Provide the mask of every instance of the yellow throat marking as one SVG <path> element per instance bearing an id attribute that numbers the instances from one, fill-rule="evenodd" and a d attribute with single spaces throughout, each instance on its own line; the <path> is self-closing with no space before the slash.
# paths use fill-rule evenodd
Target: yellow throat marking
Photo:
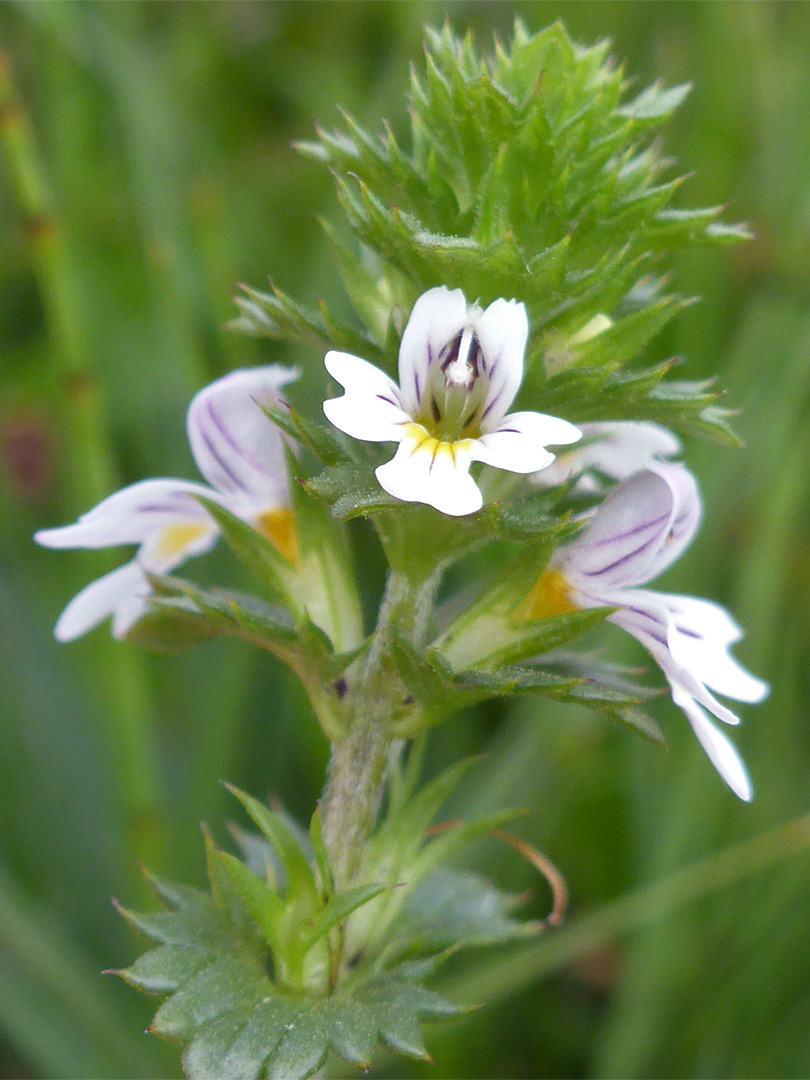
<path id="1" fill-rule="evenodd" d="M 179 524 L 166 527 L 160 536 L 157 546 L 157 552 L 162 556 L 168 559 L 173 559 L 180 555 L 188 546 L 205 533 L 209 531 L 210 526 L 203 524 Z"/>
<path id="2" fill-rule="evenodd" d="M 299 552 L 294 520 L 292 512 L 288 507 L 277 507 L 257 513 L 254 523 L 256 530 L 272 543 L 282 555 L 291 563 L 297 563 Z"/>
<path id="3" fill-rule="evenodd" d="M 546 570 L 539 578 L 523 601 L 518 605 L 513 614 L 513 620 L 520 621 L 545 618 L 577 610 L 577 606 L 570 600 L 570 587 L 565 577 L 557 570 Z"/>
<path id="4" fill-rule="evenodd" d="M 457 451 L 467 451 L 474 440 L 468 439 L 462 439 L 451 442 L 440 440 L 431 435 L 423 425 L 412 422 L 405 426 L 405 432 L 403 441 L 408 441 L 412 444 L 410 449 L 411 457 L 417 453 L 429 453 L 433 463 L 441 456 L 447 456 L 455 468 Z"/>

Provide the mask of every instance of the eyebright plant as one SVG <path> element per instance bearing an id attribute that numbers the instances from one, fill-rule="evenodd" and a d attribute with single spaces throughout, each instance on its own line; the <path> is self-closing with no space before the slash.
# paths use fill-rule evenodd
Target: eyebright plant
<path id="1" fill-rule="evenodd" d="M 712 384 L 671 378 L 675 361 L 645 362 L 647 343 L 688 302 L 667 291 L 666 253 L 680 247 L 738 243 L 747 232 L 719 221 L 720 208 L 686 209 L 675 203 L 682 182 L 661 153 L 657 133 L 689 89 L 652 86 L 633 97 L 605 42 L 586 49 L 573 43 L 560 23 L 532 36 L 517 22 L 511 43 L 481 60 L 470 39 L 429 30 L 424 70 L 411 78 L 408 133 L 368 133 L 350 116 L 300 149 L 334 174 L 344 221 L 326 226 L 348 311 L 306 306 L 279 290 L 243 289 L 233 330 L 299 345 L 302 376 L 323 386 L 325 419 L 305 416 L 281 399 L 299 372 L 273 365 L 231 373 L 198 393 L 189 409 L 187 434 L 205 484 L 147 479 L 111 496 L 73 525 L 39 532 L 38 542 L 60 548 L 138 545 L 134 559 L 78 593 L 57 622 L 56 637 L 70 641 L 111 616 L 114 636 L 167 649 L 227 634 L 275 655 L 297 673 L 332 749 L 325 789 L 307 829 L 234 788 L 254 831 L 235 831 L 236 849 L 222 850 L 207 833 L 208 891 L 154 879 L 164 911 L 124 914 L 154 945 L 119 974 L 137 988 L 164 996 L 151 1030 L 180 1041 L 188 1076 L 306 1078 L 334 1054 L 368 1068 L 381 1042 L 397 1053 L 426 1057 L 422 1022 L 459 1011 L 427 985 L 449 952 L 524 939 L 560 921 L 564 894 L 559 874 L 502 828 L 521 811 L 509 808 L 481 820 L 442 822 L 441 809 L 469 761 L 422 782 L 419 767 L 427 731 L 477 701 L 526 693 L 590 707 L 662 743 L 663 732 L 642 707 L 653 691 L 575 643 L 608 620 L 634 636 L 653 657 L 714 767 L 741 800 L 753 797 L 745 766 L 719 725 L 739 720 L 716 696 L 758 702 L 768 690 L 728 653 L 741 632 L 728 613 L 710 601 L 646 589 L 690 544 L 702 516 L 697 482 L 677 459 L 687 435 L 736 442 Z M 519 918 L 518 900 L 453 861 L 465 844 L 491 833 L 514 843 L 548 874 L 556 901 L 544 923 Z M 374 627 L 364 625 L 350 521 L 362 515 L 373 524 L 388 562 L 388 576 Z M 170 576 L 191 556 L 204 555 L 221 538 L 256 581 L 255 595 Z M 474 550 L 489 552 L 492 571 L 438 604 L 447 569 Z"/>

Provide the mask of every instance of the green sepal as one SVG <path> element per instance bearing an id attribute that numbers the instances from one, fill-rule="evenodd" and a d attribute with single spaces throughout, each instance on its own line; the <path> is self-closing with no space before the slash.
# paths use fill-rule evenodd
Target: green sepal
<path id="1" fill-rule="evenodd" d="M 354 912 L 384 892 L 393 888 L 388 884 L 369 884 L 355 887 L 335 894 L 327 903 L 319 914 L 312 922 L 311 928 L 303 937 L 302 945 L 305 949 L 313 946 L 322 938 L 329 934 L 331 930 L 345 920 Z"/>
<path id="2" fill-rule="evenodd" d="M 256 876 L 238 859 L 228 853 L 220 851 L 216 854 L 220 865 L 229 876 L 233 885 L 266 942 L 276 953 L 284 953 L 285 943 L 282 934 L 286 905 L 281 897 L 273 888 Z"/>
<path id="3" fill-rule="evenodd" d="M 635 122 L 651 121 L 657 123 L 667 118 L 680 107 L 692 88 L 690 82 L 669 88 L 662 88 L 657 81 L 631 101 L 617 110 L 617 114 Z"/>
<path id="4" fill-rule="evenodd" d="M 363 620 L 359 590 L 355 576 L 348 533 L 345 525 L 338 521 L 325 505 L 309 493 L 302 482 L 292 480 L 290 494 L 291 508 L 294 518 L 298 549 L 296 568 L 301 600 L 310 620 L 324 631 L 338 653 L 358 649 L 364 639 Z M 288 450 L 288 469 L 293 476 L 294 457 Z"/>

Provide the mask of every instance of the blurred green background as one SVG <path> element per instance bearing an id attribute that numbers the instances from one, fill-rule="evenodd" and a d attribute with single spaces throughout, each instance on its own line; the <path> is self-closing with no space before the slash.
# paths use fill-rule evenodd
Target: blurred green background
<path id="1" fill-rule="evenodd" d="M 230 807 L 221 777 L 308 816 L 322 785 L 327 746 L 300 692 L 278 665 L 235 645 L 214 644 L 178 657 L 155 657 L 110 641 L 106 628 L 71 646 L 57 646 L 50 631 L 61 608 L 84 582 L 121 561 L 115 553 L 53 553 L 33 546 L 34 529 L 69 521 L 115 487 L 147 476 L 195 476 L 183 429 L 185 406 L 197 388 L 234 366 L 275 361 L 300 363 L 306 371 L 297 399 L 314 410 L 324 387 L 320 356 L 236 337 L 223 329 L 238 280 L 262 287 L 268 275 L 301 299 L 341 297 L 316 215 L 336 212 L 330 177 L 290 148 L 344 106 L 373 128 L 384 115 L 402 126 L 409 61 L 420 62 L 423 24 L 449 17 L 456 31 L 471 26 L 485 48 L 493 31 L 506 38 L 516 11 L 535 30 L 561 15 L 580 41 L 612 37 L 615 54 L 640 81 L 695 82 L 695 90 L 668 131 L 665 147 L 690 171 L 684 205 L 731 204 L 726 219 L 750 221 L 757 239 L 730 252 L 706 251 L 679 257 L 672 269 L 678 290 L 703 296 L 656 341 L 656 354 L 685 356 L 685 377 L 719 374 L 749 448 L 736 452 L 690 444 L 685 458 L 701 479 L 708 511 L 698 543 L 663 582 L 666 589 L 707 595 L 730 606 L 748 631 L 739 658 L 774 684 L 770 701 L 747 712 L 735 737 L 750 767 L 758 797 L 745 807 L 725 790 L 668 698 L 654 707 L 671 743 L 666 753 L 585 712 L 535 701 L 479 709 L 444 726 L 431 743 L 431 768 L 471 751 L 486 750 L 452 810 L 526 804 L 537 811 L 521 829 L 565 870 L 573 897 L 569 927 L 525 950 L 462 962 L 444 978 L 464 996 L 496 1004 L 431 1034 L 436 1067 L 382 1062 L 385 1075 L 476 1077 L 802 1077 L 810 1074 L 810 825 L 771 831 L 810 810 L 810 735 L 807 715 L 810 558 L 810 5 L 799 3 L 186 3 L 32 2 L 0 6 L 2 156 L 0 160 L 0 674 L 0 1076 L 152 1077 L 178 1074 L 176 1051 L 143 1034 L 150 1004 L 100 970 L 131 961 L 139 946 L 109 902 L 148 903 L 134 860 L 193 882 L 202 879 L 201 819 L 222 839 Z M 493 845 L 471 855 L 516 890 L 537 884 L 512 851 Z M 618 633 L 610 637 L 611 655 L 643 663 L 643 655 Z M 372 533 L 359 526 L 358 551 L 379 569 Z"/>

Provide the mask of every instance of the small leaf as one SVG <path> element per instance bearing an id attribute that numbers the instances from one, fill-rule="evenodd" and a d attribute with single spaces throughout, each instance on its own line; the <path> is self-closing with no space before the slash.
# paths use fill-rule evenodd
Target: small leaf
<path id="1" fill-rule="evenodd" d="M 263 881 L 252 873 L 240 860 L 225 852 L 217 852 L 218 860 L 230 877 L 237 891 L 268 945 L 276 952 L 283 952 L 285 945 L 281 931 L 286 905 L 279 895 Z"/>
<path id="2" fill-rule="evenodd" d="M 391 887 L 389 884 L 381 885 L 364 885 L 337 893 L 329 901 L 315 920 L 309 933 L 304 936 L 301 948 L 308 949 L 356 910 L 366 904 Z"/>
<path id="3" fill-rule="evenodd" d="M 334 893 L 334 884 L 328 854 L 323 837 L 320 804 L 313 813 L 310 823 L 310 837 L 315 861 L 320 877 L 321 893 L 328 898 Z"/>
<path id="4" fill-rule="evenodd" d="M 537 924 L 513 918 L 511 914 L 522 898 L 501 892 L 480 875 L 440 865 L 426 877 L 409 896 L 403 910 L 401 931 L 409 940 L 420 941 L 433 948 L 440 948 L 452 945 L 464 947 L 489 945 L 536 935 L 538 928 Z"/>
<path id="5" fill-rule="evenodd" d="M 166 945 L 143 954 L 130 966 L 117 972 L 123 978 L 132 985 L 151 993 L 165 993 L 176 990 L 187 982 L 210 961 L 207 954 L 198 949 L 181 945 Z"/>
<path id="6" fill-rule="evenodd" d="M 305 483 L 306 491 L 331 505 L 333 515 L 343 521 L 362 515 L 369 515 L 376 511 L 394 508 L 407 510 L 402 502 L 387 494 L 378 483 L 371 468 L 348 463 L 342 463 L 330 467 Z"/>
<path id="7" fill-rule="evenodd" d="M 662 89 L 657 82 L 646 89 L 631 102 L 617 110 L 618 115 L 633 120 L 656 120 L 667 117 L 679 107 L 685 99 L 691 89 L 691 84 L 687 83 L 667 89 Z"/>
<path id="8" fill-rule="evenodd" d="M 231 785 L 225 785 L 231 793 L 241 802 L 254 822 L 277 852 L 285 871 L 288 904 L 302 899 L 315 908 L 318 904 L 317 890 L 313 873 L 308 861 L 297 840 L 286 823 L 279 816 L 257 800 Z"/>
<path id="9" fill-rule="evenodd" d="M 272 423 L 311 451 L 318 460 L 327 465 L 332 465 L 351 459 L 350 449 L 337 437 L 335 429 L 308 419 L 291 407 L 286 408 L 260 404 L 261 409 Z"/>
<path id="10" fill-rule="evenodd" d="M 194 647 L 218 636 L 223 632 L 221 628 L 202 614 L 192 603 L 184 598 L 178 598 L 170 604 L 162 604 L 152 601 L 146 613 L 132 625 L 125 636 L 129 642 L 161 652 L 170 653 Z"/>

